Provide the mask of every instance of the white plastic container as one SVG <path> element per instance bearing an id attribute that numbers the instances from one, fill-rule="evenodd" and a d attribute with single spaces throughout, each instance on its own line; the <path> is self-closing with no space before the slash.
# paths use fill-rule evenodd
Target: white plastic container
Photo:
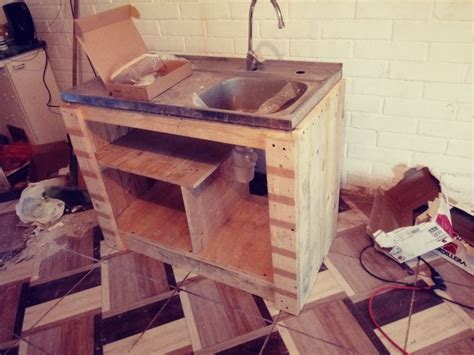
<path id="1" fill-rule="evenodd" d="M 255 167 L 257 159 L 257 154 L 252 148 L 237 146 L 232 150 L 232 162 L 234 173 L 235 178 L 237 182 L 243 183 L 247 183 L 254 179 Z"/>

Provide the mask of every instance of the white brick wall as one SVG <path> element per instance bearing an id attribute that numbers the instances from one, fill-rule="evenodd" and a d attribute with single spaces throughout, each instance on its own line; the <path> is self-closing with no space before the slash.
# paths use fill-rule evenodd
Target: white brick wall
<path id="1" fill-rule="evenodd" d="M 472 58 L 472 28 L 473 0 L 279 0 L 288 27 L 282 31 L 277 29 L 274 11 L 268 0 L 260 0 L 256 6 L 254 29 L 255 46 L 265 57 L 304 60 L 342 62 L 347 82 L 344 181 L 371 186 L 390 177 L 396 164 L 423 164 L 448 177 L 450 182 L 465 189 L 465 195 L 472 194 L 473 171 Z M 247 48 L 246 37 L 249 0 L 137 0 L 135 4 L 143 16 L 136 23 L 150 49 L 177 53 L 208 54 L 244 57 Z M 71 26 L 69 4 L 66 0 L 27 0 L 36 22 L 40 36 L 48 41 L 52 64 L 61 88 L 70 85 Z M 128 2 L 124 0 L 81 0 L 81 14 L 99 12 Z M 90 77 L 90 70 L 84 64 L 84 77 Z M 64 5 L 59 13 L 59 1 Z"/>

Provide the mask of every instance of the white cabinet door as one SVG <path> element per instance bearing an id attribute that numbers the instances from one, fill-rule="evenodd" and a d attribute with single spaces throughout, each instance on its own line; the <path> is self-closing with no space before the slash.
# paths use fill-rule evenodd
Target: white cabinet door
<path id="1" fill-rule="evenodd" d="M 17 95 L 23 107 L 29 125 L 34 133 L 35 140 L 32 144 L 41 144 L 64 140 L 66 139 L 66 132 L 64 123 L 58 109 L 53 109 L 46 106 L 48 99 L 47 91 L 43 83 L 42 78 L 46 57 L 44 51 L 40 49 L 21 56 L 15 57 L 7 62 L 8 72 L 14 85 Z M 48 65 L 45 78 L 52 95 L 52 103 L 57 105 L 60 101 L 58 88 L 49 65 Z"/>

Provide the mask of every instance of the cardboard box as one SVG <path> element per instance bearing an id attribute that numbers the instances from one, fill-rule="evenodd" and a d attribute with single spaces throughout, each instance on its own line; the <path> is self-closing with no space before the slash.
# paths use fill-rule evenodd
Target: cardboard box
<path id="1" fill-rule="evenodd" d="M 406 171 L 403 178 L 396 185 L 385 191 L 381 189 L 377 190 L 374 197 L 374 202 L 367 230 L 374 238 L 376 249 L 385 253 L 400 263 L 407 261 L 451 242 L 454 234 L 451 222 L 448 203 L 440 188 L 439 182 L 430 172 L 427 167 L 419 169 L 415 168 Z"/>
<path id="2" fill-rule="evenodd" d="M 472 275 L 474 275 L 474 248 L 466 242 L 461 238 L 455 238 L 452 242 L 436 249 L 434 252 L 438 255 Z"/>
<path id="3" fill-rule="evenodd" d="M 454 229 L 458 235 L 454 238 L 453 242 L 436 249 L 434 252 L 472 275 L 474 275 L 474 216 L 471 215 L 462 210 L 455 208 L 451 208 L 451 215 Z"/>
<path id="4" fill-rule="evenodd" d="M 113 73 L 134 59 L 149 52 L 132 19 L 140 17 L 137 9 L 129 4 L 118 8 L 90 16 L 82 17 L 74 21 L 78 40 L 90 59 L 110 95 L 122 98 L 137 100 L 150 100 L 190 75 L 192 71 L 190 62 L 184 59 L 166 60 L 167 71 L 161 76 L 157 77 L 155 81 L 149 85 L 143 86 L 113 83 L 111 77 Z"/>

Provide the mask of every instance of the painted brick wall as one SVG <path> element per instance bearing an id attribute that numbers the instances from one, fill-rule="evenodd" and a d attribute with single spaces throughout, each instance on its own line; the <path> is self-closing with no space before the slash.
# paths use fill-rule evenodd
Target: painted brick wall
<path id="1" fill-rule="evenodd" d="M 286 29 L 278 31 L 274 12 L 268 0 L 260 0 L 257 4 L 255 16 L 255 34 L 257 51 L 269 58 L 344 62 L 344 75 L 347 81 L 344 182 L 358 185 L 372 185 L 393 176 L 392 169 L 397 164 L 426 164 L 466 195 L 473 191 L 472 42 L 472 23 L 473 1 L 451 0 L 279 0 L 287 25 Z M 206 54 L 244 57 L 246 50 L 247 22 L 249 0 L 146 0 L 133 2 L 143 15 L 137 24 L 150 49 L 178 53 Z M 72 24 L 68 0 L 27 0 L 41 37 L 48 42 L 52 65 L 60 87 L 70 86 Z M 118 6 L 122 0 L 81 0 L 81 14 L 90 14 Z M 85 59 L 82 64 L 82 78 L 87 79 L 93 75 Z"/>

